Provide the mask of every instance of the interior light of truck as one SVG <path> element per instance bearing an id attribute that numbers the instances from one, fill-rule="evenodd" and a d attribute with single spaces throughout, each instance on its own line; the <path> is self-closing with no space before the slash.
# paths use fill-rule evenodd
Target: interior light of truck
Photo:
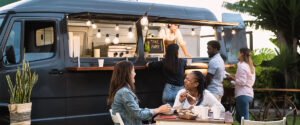
<path id="1" fill-rule="evenodd" d="M 223 36 L 225 36 L 225 34 L 223 30 L 221 34 Z"/>
<path id="2" fill-rule="evenodd" d="M 144 26 L 143 30 L 147 31 L 148 30 L 148 26 Z"/>
<path id="3" fill-rule="evenodd" d="M 113 40 L 113 44 L 118 44 L 119 42 L 119 34 L 116 34 L 116 36 Z"/>
<path id="4" fill-rule="evenodd" d="M 141 20 L 141 25 L 146 26 L 144 25 L 148 25 L 148 20 L 147 16 L 143 16 Z"/>
<path id="5" fill-rule="evenodd" d="M 233 29 L 232 32 L 233 35 L 237 34 L 236 33 L 235 29 Z"/>
<path id="6" fill-rule="evenodd" d="M 86 23 L 87 26 L 90 26 L 91 25 L 91 21 L 89 19 Z"/>
<path id="7" fill-rule="evenodd" d="M 97 25 L 93 23 L 92 26 L 93 29 L 96 29 L 97 27 Z"/>
<path id="8" fill-rule="evenodd" d="M 105 43 L 107 44 L 111 43 L 110 42 L 109 34 L 106 34 Z"/>
<path id="9" fill-rule="evenodd" d="M 194 28 L 192 28 L 191 35 L 194 36 L 195 34 Z"/>
<path id="10" fill-rule="evenodd" d="M 97 38 L 101 38 L 101 30 L 99 28 L 98 31 L 96 35 Z"/>
<path id="11" fill-rule="evenodd" d="M 117 31 L 119 31 L 119 24 L 116 24 L 115 29 Z"/>
<path id="12" fill-rule="evenodd" d="M 127 30 L 129 31 L 128 34 L 128 38 L 133 38 L 134 35 L 132 31 L 132 27 L 131 27 Z"/>

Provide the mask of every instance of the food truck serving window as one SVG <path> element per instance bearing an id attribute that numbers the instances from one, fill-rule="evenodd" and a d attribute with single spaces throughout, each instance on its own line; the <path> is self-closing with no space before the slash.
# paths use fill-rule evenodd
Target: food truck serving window
<path id="1" fill-rule="evenodd" d="M 166 48 L 168 44 L 174 43 L 178 44 L 180 48 L 179 53 L 180 53 L 179 57 L 185 57 L 185 55 L 182 49 L 182 45 L 184 45 L 187 53 L 193 58 L 198 57 L 203 57 L 207 58 L 208 57 L 207 52 L 207 42 L 211 40 L 215 40 L 214 34 L 215 32 L 213 28 L 214 27 L 191 25 L 181 25 L 175 24 L 175 26 L 176 30 L 171 31 L 171 24 L 163 23 L 149 23 L 149 25 L 147 26 L 143 26 L 143 34 L 146 45 L 145 46 L 145 52 L 149 52 L 149 53 L 148 57 L 163 56 L 163 53 L 159 55 L 160 54 L 152 53 L 151 50 L 152 46 L 150 42 L 154 40 L 148 40 L 151 39 L 163 39 Z M 156 40 L 157 43 L 160 40 Z"/>
<path id="2" fill-rule="evenodd" d="M 134 57 L 136 49 L 136 28 L 133 21 L 124 21 L 102 20 L 89 20 L 70 19 L 68 22 L 69 47 L 69 55 L 70 57 L 91 58 L 97 58 L 108 57 L 112 58 L 114 57 L 118 58 L 123 57 Z"/>

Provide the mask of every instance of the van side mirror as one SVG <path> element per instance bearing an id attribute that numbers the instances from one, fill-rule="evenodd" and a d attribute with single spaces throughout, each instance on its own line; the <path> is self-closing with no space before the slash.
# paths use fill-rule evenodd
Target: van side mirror
<path id="1" fill-rule="evenodd" d="M 14 47 L 12 46 L 7 46 L 6 49 L 5 54 L 6 52 L 6 57 L 8 62 L 12 64 L 16 64 L 17 63 L 16 60 L 15 56 Z"/>

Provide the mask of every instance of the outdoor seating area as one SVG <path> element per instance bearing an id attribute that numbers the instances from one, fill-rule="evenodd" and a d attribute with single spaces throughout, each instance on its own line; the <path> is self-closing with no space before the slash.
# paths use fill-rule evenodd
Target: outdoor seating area
<path id="1" fill-rule="evenodd" d="M 300 125 L 300 0 L 0 0 L 0 125 Z"/>

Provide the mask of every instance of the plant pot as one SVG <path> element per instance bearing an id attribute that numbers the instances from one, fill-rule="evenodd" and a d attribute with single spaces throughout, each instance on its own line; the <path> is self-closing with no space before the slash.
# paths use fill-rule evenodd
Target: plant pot
<path id="1" fill-rule="evenodd" d="M 15 104 L 9 104 L 8 106 L 10 114 L 10 125 L 30 125 L 31 123 L 31 113 L 32 103 L 30 102 L 31 103 Z"/>

